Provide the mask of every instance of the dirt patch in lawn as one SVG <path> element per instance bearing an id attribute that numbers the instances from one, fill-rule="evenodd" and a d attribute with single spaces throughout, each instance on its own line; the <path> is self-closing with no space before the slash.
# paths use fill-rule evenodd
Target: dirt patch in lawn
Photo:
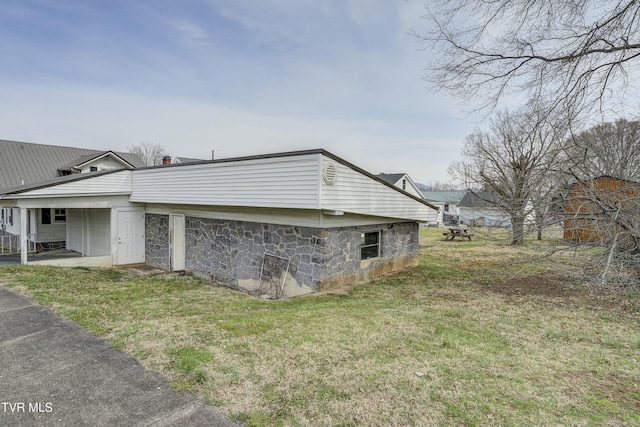
<path id="1" fill-rule="evenodd" d="M 571 298 L 585 295 L 585 290 L 581 289 L 574 285 L 574 281 L 570 277 L 556 274 L 539 275 L 523 277 L 518 277 L 503 281 L 490 284 L 485 287 L 486 290 L 513 296 L 524 295 L 542 296 L 552 298 Z"/>
<path id="2" fill-rule="evenodd" d="M 515 297 L 541 297 L 565 305 L 575 305 L 585 307 L 592 307 L 613 309 L 637 312 L 638 308 L 637 303 L 625 296 L 624 290 L 603 289 L 579 284 L 575 279 L 569 276 L 555 273 L 548 273 L 522 277 L 516 277 L 492 283 L 483 287 L 484 292 L 493 292 Z"/>

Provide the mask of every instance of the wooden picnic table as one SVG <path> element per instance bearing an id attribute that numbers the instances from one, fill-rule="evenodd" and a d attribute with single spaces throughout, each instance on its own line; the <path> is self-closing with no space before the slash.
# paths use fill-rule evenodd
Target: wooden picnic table
<path id="1" fill-rule="evenodd" d="M 457 227 L 449 227 L 449 231 L 442 234 L 445 236 L 445 240 L 452 240 L 456 237 L 459 237 L 463 239 L 467 237 L 469 241 L 473 235 L 474 234 L 468 233 L 468 232 L 465 228 Z"/>

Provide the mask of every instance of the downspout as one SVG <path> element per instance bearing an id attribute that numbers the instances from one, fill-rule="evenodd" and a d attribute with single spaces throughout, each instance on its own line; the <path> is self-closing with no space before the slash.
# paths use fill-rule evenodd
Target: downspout
<path id="1" fill-rule="evenodd" d="M 322 183 L 323 179 L 322 176 L 323 172 L 322 167 L 322 155 L 318 155 L 317 166 L 317 191 L 316 208 L 318 212 L 319 216 L 319 224 L 321 228 L 324 227 L 324 217 L 322 213 Z"/>
<path id="2" fill-rule="evenodd" d="M 26 266 L 27 262 L 27 258 L 28 248 L 27 241 L 28 243 L 27 236 L 27 219 L 26 217 L 27 213 L 27 209 L 23 208 L 19 208 L 20 216 L 20 248 L 21 264 Z"/>

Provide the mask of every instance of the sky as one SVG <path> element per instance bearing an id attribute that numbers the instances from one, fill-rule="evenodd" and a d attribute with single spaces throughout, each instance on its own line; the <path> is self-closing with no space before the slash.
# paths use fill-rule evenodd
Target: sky
<path id="1" fill-rule="evenodd" d="M 0 139 L 120 151 L 143 141 L 162 145 L 170 155 L 205 159 L 230 157 L 322 148 L 372 173 L 408 173 L 415 182 L 424 183 L 451 181 L 446 169 L 454 159 L 458 161 L 465 136 L 476 126 L 461 113 L 463 109 L 455 99 L 434 91 L 423 78 L 432 54 L 409 33 L 428 29 L 423 0 L 12 0 L 0 0 Z"/>

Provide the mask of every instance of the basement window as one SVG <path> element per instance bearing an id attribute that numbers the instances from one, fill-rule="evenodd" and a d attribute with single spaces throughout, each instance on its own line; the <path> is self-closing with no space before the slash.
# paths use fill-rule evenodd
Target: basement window
<path id="1" fill-rule="evenodd" d="M 380 256 L 380 230 L 375 232 L 371 232 L 361 233 L 361 260 L 365 260 L 378 257 Z"/>

